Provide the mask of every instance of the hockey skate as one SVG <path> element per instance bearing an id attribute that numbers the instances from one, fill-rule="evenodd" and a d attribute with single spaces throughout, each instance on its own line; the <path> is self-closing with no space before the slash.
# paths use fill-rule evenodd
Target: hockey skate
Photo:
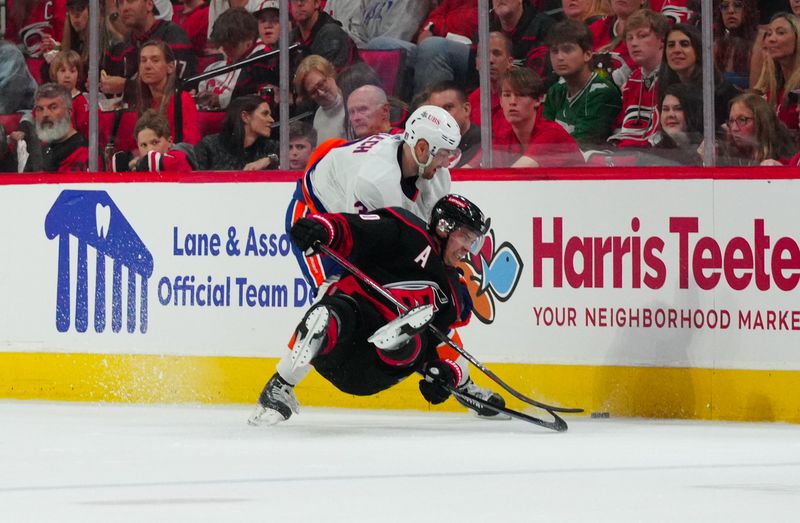
<path id="1" fill-rule="evenodd" d="M 505 401 L 500 395 L 486 388 L 481 387 L 475 384 L 470 377 L 467 382 L 456 390 L 466 393 L 484 400 L 491 404 L 501 407 L 505 407 Z M 487 419 L 498 420 L 505 420 L 510 419 L 510 416 L 495 411 L 462 397 L 455 395 L 456 400 L 462 405 L 473 411 L 478 417 Z"/>
<path id="2" fill-rule="evenodd" d="M 331 314 L 325 306 L 318 306 L 310 310 L 298 327 L 290 356 L 288 372 L 287 376 L 298 375 L 304 375 L 303 367 L 308 367 L 327 339 L 327 332 Z M 265 386 L 259 398 L 259 403 L 247 422 L 252 425 L 272 425 L 289 419 L 293 413 L 299 413 L 299 403 L 294 392 L 292 385 L 276 372 Z"/>
<path id="3" fill-rule="evenodd" d="M 292 412 L 299 413 L 299 403 L 296 397 L 292 386 L 287 382 L 276 372 L 266 384 L 259 398 L 259 402 L 255 410 L 249 418 L 248 423 L 255 426 L 260 425 L 273 425 L 286 420 L 292 415 Z"/>
<path id="4" fill-rule="evenodd" d="M 404 314 L 396 318 L 380 328 L 368 338 L 368 341 L 383 350 L 391 350 L 399 348 L 412 338 L 418 334 L 429 324 L 433 317 L 434 309 L 433 305 L 425 305 L 412 308 Z"/>

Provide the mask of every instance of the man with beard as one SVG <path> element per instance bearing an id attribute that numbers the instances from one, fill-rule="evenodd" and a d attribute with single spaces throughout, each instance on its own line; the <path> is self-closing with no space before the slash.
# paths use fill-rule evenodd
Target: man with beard
<path id="1" fill-rule="evenodd" d="M 50 83 L 39 86 L 34 97 L 34 115 L 36 131 L 39 139 L 42 143 L 42 170 L 46 172 L 55 172 L 60 173 L 86 171 L 88 164 L 88 145 L 86 139 L 74 129 L 71 119 L 72 107 L 71 93 L 65 87 L 54 83 Z"/>

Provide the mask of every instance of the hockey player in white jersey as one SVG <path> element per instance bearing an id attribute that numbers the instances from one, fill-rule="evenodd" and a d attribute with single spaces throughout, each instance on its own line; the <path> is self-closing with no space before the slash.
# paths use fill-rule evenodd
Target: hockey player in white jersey
<path id="1" fill-rule="evenodd" d="M 442 197 L 450 192 L 451 179 L 448 167 L 458 151 L 460 132 L 458 125 L 450 114 L 437 106 L 422 106 L 409 117 L 402 135 L 377 134 L 333 148 L 309 167 L 299 182 L 286 216 L 287 233 L 296 221 L 310 213 L 363 213 L 384 207 L 400 207 L 408 210 L 426 221 L 434 204 Z M 339 268 L 316 255 L 307 257 L 293 246 L 293 251 L 307 280 L 317 289 L 329 275 L 340 272 Z"/>
<path id="2" fill-rule="evenodd" d="M 451 180 L 448 166 L 457 163 L 461 136 L 458 124 L 450 114 L 440 107 L 425 105 L 414 111 L 407 121 L 403 135 L 379 134 L 332 148 L 309 166 L 298 184 L 286 216 L 287 233 L 298 220 L 311 214 L 328 213 L 364 213 L 384 207 L 400 207 L 408 210 L 427 222 L 435 204 L 450 191 Z M 282 377 L 278 373 L 265 385 L 255 411 L 248 421 L 253 425 L 277 423 L 282 416 L 275 417 L 274 410 L 269 408 L 271 394 L 283 394 L 284 389 L 293 396 L 292 387 L 302 380 L 310 369 L 308 364 L 303 370 Z M 292 243 L 292 249 L 309 284 L 315 289 L 341 274 L 341 269 L 330 259 L 315 255 L 307 256 Z M 459 387 L 469 393 L 505 405 L 502 397 L 488 389 L 477 386 L 469 376 L 469 364 L 462 356 L 455 360 L 463 372 Z M 481 417 L 500 418 L 496 412 L 458 400 L 461 404 L 476 412 Z M 278 368 L 286 369 L 294 347 L 282 357 Z M 291 406 L 300 407 L 294 399 Z"/>

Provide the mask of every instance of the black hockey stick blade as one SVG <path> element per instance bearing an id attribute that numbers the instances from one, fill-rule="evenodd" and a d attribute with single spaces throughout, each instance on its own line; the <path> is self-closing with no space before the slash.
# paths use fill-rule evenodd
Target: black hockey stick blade
<path id="1" fill-rule="evenodd" d="M 554 412 L 571 413 L 580 413 L 585 410 L 578 408 L 570 408 L 550 405 L 535 400 L 526 396 L 512 388 L 463 348 L 456 343 L 434 325 L 429 323 L 428 327 L 434 335 L 461 355 L 509 393 L 521 401 L 545 410 L 555 417 Z M 326 245 L 318 242 L 315 245 L 315 250 L 322 252 L 332 259 L 391 303 L 402 313 L 407 312 L 408 307 L 401 303 L 386 289 L 349 261 L 340 256 Z"/>
<path id="2" fill-rule="evenodd" d="M 442 386 L 452 394 L 454 395 L 479 404 L 496 412 L 507 415 L 513 418 L 540 426 L 558 432 L 564 432 L 568 430 L 568 425 L 563 419 L 553 412 L 549 412 L 555 420 L 551 421 L 544 420 L 506 407 L 499 407 L 466 392 L 460 391 L 453 387 L 440 382 L 438 384 Z"/>
<path id="3" fill-rule="evenodd" d="M 555 412 L 568 413 L 582 413 L 585 409 L 555 406 L 540 402 L 522 394 L 507 384 L 498 376 L 456 343 L 434 325 L 428 325 L 428 327 L 440 340 L 448 345 L 455 350 L 471 363 L 504 389 L 513 396 L 518 399 L 533 406 L 546 410 L 552 414 Z"/>

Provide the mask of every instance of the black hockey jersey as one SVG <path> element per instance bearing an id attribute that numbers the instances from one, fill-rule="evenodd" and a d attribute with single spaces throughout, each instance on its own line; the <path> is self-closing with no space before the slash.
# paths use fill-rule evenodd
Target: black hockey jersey
<path id="1" fill-rule="evenodd" d="M 325 222 L 332 234 L 330 247 L 341 255 L 347 257 L 366 274 L 384 287 L 398 300 L 410 308 L 418 305 L 433 304 L 435 309 L 433 324 L 444 332 L 468 322 L 471 312 L 471 304 L 457 269 L 444 264 L 438 243 L 428 233 L 426 223 L 410 212 L 400 208 L 386 208 L 367 214 L 321 214 L 314 217 Z M 357 293 L 369 297 L 379 310 L 383 310 L 388 321 L 399 314 L 387 300 L 351 274 L 332 285 L 332 289 L 350 294 Z M 430 346 L 435 347 L 438 342 L 432 339 Z"/>

